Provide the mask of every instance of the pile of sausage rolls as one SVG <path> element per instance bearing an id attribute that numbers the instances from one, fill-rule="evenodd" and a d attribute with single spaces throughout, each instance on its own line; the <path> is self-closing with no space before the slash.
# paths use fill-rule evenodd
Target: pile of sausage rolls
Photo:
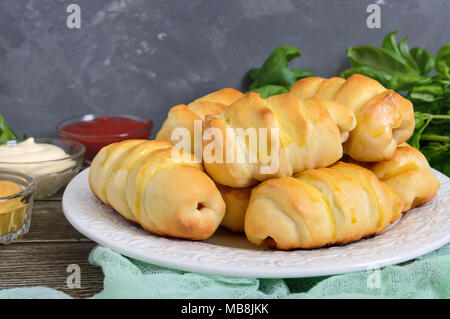
<path id="1" fill-rule="evenodd" d="M 89 184 L 95 196 L 130 221 L 157 235 L 194 240 L 206 240 L 221 226 L 235 232 L 244 232 L 249 242 L 282 250 L 318 248 L 335 244 L 344 244 L 381 233 L 404 213 L 433 199 L 439 188 L 439 183 L 422 153 L 406 143 L 414 131 L 414 112 L 412 103 L 396 92 L 385 88 L 378 81 L 356 74 L 347 79 L 310 77 L 297 81 L 289 92 L 264 99 L 256 92 L 245 94 L 228 87 L 185 104 L 172 107 L 155 140 L 129 140 L 105 146 L 95 157 L 89 170 Z M 271 130 L 277 129 L 277 137 L 257 134 L 257 138 L 275 146 L 279 166 L 268 174 L 261 169 L 268 160 L 257 155 L 255 161 L 205 161 L 195 156 L 194 142 L 190 150 L 175 149 L 177 140 L 173 133 L 178 128 L 184 128 L 195 136 L 195 123 L 199 123 L 202 131 L 210 129 L 223 133 L 224 138 L 214 144 L 221 153 L 249 153 L 248 144 L 235 138 L 239 131 L 250 128 Z"/>

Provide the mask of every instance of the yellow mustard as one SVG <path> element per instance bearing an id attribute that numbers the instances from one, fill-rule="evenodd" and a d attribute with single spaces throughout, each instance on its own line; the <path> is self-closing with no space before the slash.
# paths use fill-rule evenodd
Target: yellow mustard
<path id="1" fill-rule="evenodd" d="M 10 199 L 0 199 L 0 237 L 10 232 L 14 232 L 18 230 L 23 227 L 27 205 L 24 205 L 21 201 L 21 197 Z M 20 186 L 13 182 L 4 180 L 0 180 L 0 198 L 2 198 L 16 194 L 20 192 L 21 190 Z"/>

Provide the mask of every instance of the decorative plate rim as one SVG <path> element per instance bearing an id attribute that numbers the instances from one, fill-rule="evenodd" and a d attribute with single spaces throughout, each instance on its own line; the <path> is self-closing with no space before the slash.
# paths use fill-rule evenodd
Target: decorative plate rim
<path id="1" fill-rule="evenodd" d="M 162 266 L 185 271 L 216 275 L 261 278 L 294 278 L 330 275 L 372 269 L 404 262 L 418 257 L 440 248 L 450 242 L 450 214 L 448 210 L 450 206 L 450 179 L 440 172 L 433 170 L 442 185 L 438 193 L 432 201 L 408 212 L 381 234 L 342 246 L 333 246 L 311 250 L 277 251 L 260 249 L 256 247 L 242 248 L 222 246 L 209 240 L 200 242 L 161 237 L 148 233 L 127 221 L 111 208 L 101 203 L 91 192 L 88 183 L 88 168 L 78 174 L 69 184 L 64 193 L 62 203 L 64 213 L 69 222 L 81 233 L 96 242 L 126 256 Z M 233 237 L 240 235 L 224 232 L 225 239 L 241 240 Z"/>

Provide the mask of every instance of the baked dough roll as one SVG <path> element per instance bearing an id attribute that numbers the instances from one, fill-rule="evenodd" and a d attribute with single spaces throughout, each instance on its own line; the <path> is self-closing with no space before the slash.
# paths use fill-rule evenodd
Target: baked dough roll
<path id="1" fill-rule="evenodd" d="M 338 77 L 327 79 L 316 77 L 310 77 L 299 80 L 291 87 L 291 91 L 298 99 L 305 99 L 315 96 L 334 101 L 353 110 L 356 118 L 357 124 L 354 130 L 350 132 L 350 137 L 344 145 L 344 152 L 356 160 L 364 162 L 373 162 L 389 159 L 395 151 L 398 145 L 410 138 L 414 129 L 414 116 L 412 103 L 393 90 L 387 90 L 377 81 L 359 74 L 354 74 L 346 80 Z"/>
<path id="2" fill-rule="evenodd" d="M 240 188 L 254 185 L 269 178 L 290 176 L 294 173 L 318 167 L 324 167 L 332 164 L 341 158 L 343 152 L 341 142 L 355 123 L 351 111 L 345 113 L 346 109 L 331 103 L 325 103 L 322 99 L 315 97 L 300 101 L 292 94 L 282 94 L 263 99 L 258 93 L 250 92 L 249 94 L 230 105 L 222 115 L 206 116 L 203 153 L 203 161 L 208 174 L 217 182 L 223 185 Z M 209 156 L 209 147 L 214 144 L 213 155 Z M 339 122 L 339 127 L 333 119 L 332 113 Z M 211 139 L 207 138 L 211 131 Z"/>
<path id="3" fill-rule="evenodd" d="M 335 244 L 345 244 L 381 232 L 401 215 L 403 201 L 391 188 L 381 181 L 369 170 L 354 164 L 339 162 L 330 167 L 309 170 L 292 177 L 277 178 L 266 181 L 257 186 L 252 192 L 245 219 L 245 233 L 250 242 L 260 246 L 266 243 L 279 249 L 314 248 Z"/>
<path id="4" fill-rule="evenodd" d="M 89 183 L 92 191 L 102 202 L 112 207 L 125 218 L 142 226 L 145 230 L 159 235 L 196 240 L 201 240 L 210 237 L 218 227 L 225 213 L 225 204 L 220 193 L 214 183 L 203 171 L 201 164 L 195 162 L 192 154 L 174 150 L 172 144 L 167 141 L 128 140 L 111 144 L 101 149 L 92 162 L 89 173 Z M 177 159 L 173 158 L 173 154 L 177 154 Z"/>
<path id="5" fill-rule="evenodd" d="M 206 115 L 213 114 L 221 114 L 228 106 L 245 95 L 237 90 L 230 88 L 225 88 L 218 91 L 214 92 L 195 100 L 187 105 L 182 104 L 172 107 L 169 112 L 168 115 L 156 137 L 157 140 L 165 140 L 177 143 L 177 139 L 172 139 L 172 132 L 177 128 L 186 128 L 190 132 L 191 140 L 191 152 L 194 152 L 194 121 L 197 120 L 204 121 Z"/>
<path id="6" fill-rule="evenodd" d="M 433 199 L 439 190 L 440 184 L 431 169 L 428 162 L 423 154 L 417 149 L 406 144 L 404 144 L 397 148 L 397 149 L 389 160 L 369 164 L 368 168 L 375 173 L 378 178 L 386 183 L 398 194 L 403 198 L 404 202 L 403 211 L 407 211 L 415 207 L 423 204 Z"/>
<path id="7" fill-rule="evenodd" d="M 216 184 L 224 200 L 226 206 L 226 210 L 225 215 L 220 225 L 230 230 L 236 232 L 244 232 L 244 225 L 245 215 L 248 205 L 250 198 L 252 188 L 234 188 L 218 184 Z"/>

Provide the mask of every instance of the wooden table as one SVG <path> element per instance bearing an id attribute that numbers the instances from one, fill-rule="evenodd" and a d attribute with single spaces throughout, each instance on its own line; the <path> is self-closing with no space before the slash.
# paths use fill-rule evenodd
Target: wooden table
<path id="1" fill-rule="evenodd" d="M 30 230 L 21 240 L 8 245 L 0 245 L 0 289 L 19 287 L 44 286 L 62 291 L 74 297 L 89 297 L 103 290 L 103 275 L 100 268 L 90 265 L 88 261 L 89 252 L 97 245 L 82 235 L 69 224 L 62 211 L 62 191 L 52 197 L 42 200 L 36 200 L 33 207 Z M 72 264 L 78 264 L 81 270 L 81 288 L 68 288 L 66 281 L 71 272 L 67 273 L 67 267 Z"/>

